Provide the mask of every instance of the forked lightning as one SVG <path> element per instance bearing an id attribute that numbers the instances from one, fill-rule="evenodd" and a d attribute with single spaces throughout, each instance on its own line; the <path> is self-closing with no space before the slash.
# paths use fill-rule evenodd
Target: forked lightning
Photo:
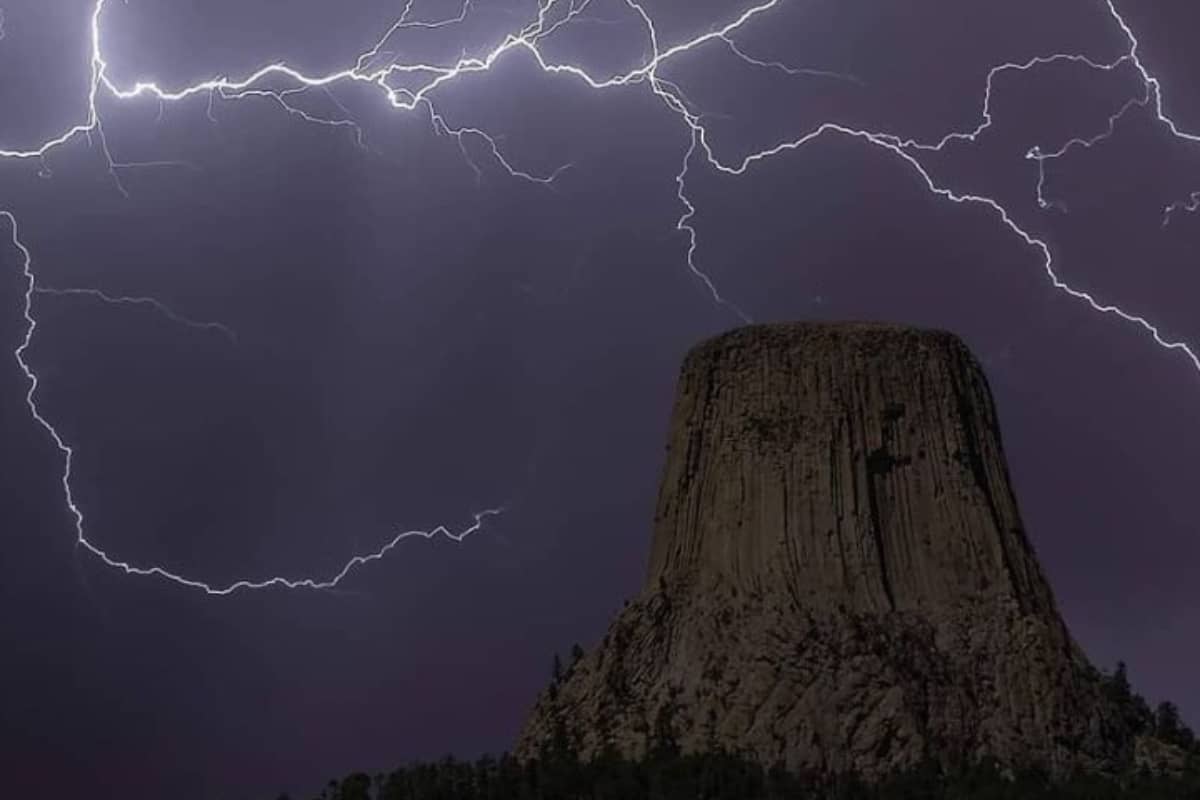
<path id="1" fill-rule="evenodd" d="M 734 162 L 723 161 L 715 154 L 706 124 L 675 83 L 658 75 L 661 67 L 679 55 L 717 44 L 755 68 L 775 70 L 799 79 L 861 82 L 855 76 L 754 58 L 735 36 L 753 20 L 767 16 L 788 0 L 766 0 L 715 22 L 708 31 L 683 42 L 664 47 L 651 15 L 635 0 L 622 0 L 624 12 L 642 31 L 650 51 L 644 62 L 628 72 L 601 78 L 578 64 L 551 61 L 543 52 L 542 42 L 566 26 L 587 22 L 615 23 L 585 15 L 593 0 L 541 0 L 525 25 L 505 34 L 492 49 L 445 64 L 403 62 L 391 43 L 400 31 L 443 31 L 466 21 L 473 11 L 472 0 L 462 0 L 451 16 L 433 21 L 414 20 L 414 0 L 407 0 L 398 19 L 368 49 L 348 60 L 345 69 L 313 76 L 284 63 L 269 63 L 240 78 L 218 77 L 175 89 L 147 80 L 120 87 L 109 77 L 102 23 L 108 0 L 96 0 L 90 15 L 90 71 L 87 100 L 76 123 L 49 139 L 28 147 L 0 147 L 0 159 L 40 161 L 67 143 L 84 136 L 98 146 L 118 191 L 125 192 L 120 173 L 134 167 L 158 166 L 158 162 L 125 162 L 114 159 L 105 132 L 100 98 L 118 101 L 150 96 L 163 105 L 198 98 L 207 103 L 206 116 L 214 121 L 214 103 L 266 97 L 303 122 L 349 129 L 365 147 L 363 130 L 331 93 L 334 86 L 356 84 L 376 90 L 396 112 L 425 113 L 435 134 L 454 138 L 477 176 L 483 174 L 464 144 L 468 137 L 482 142 L 498 166 L 512 178 L 551 185 L 570 163 L 544 175 L 521 169 L 504 153 L 496 137 L 477 127 L 452 125 L 436 107 L 437 91 L 466 75 L 488 72 L 508 52 L 528 53 L 543 71 L 573 78 L 584 92 L 644 85 L 680 123 L 689 140 L 676 175 L 676 195 L 683 209 L 675 227 L 686 236 L 685 264 L 714 300 L 748 321 L 751 317 L 725 296 L 698 263 L 699 233 L 692 223 L 697 208 L 687 192 L 690 170 L 701 167 L 737 177 L 781 154 L 797 150 L 821 138 L 838 135 L 884 151 L 908 166 L 925 189 L 951 202 L 983 207 L 1039 256 L 1050 285 L 1097 311 L 1121 320 L 1148 334 L 1158 346 L 1181 354 L 1200 373 L 1200 359 L 1189 344 L 1167 339 L 1151 321 L 1067 284 L 1059 277 L 1049 244 L 1028 232 L 1001 203 L 987 196 L 960 193 L 935 181 L 921 157 L 955 144 L 972 144 L 993 125 L 992 103 L 995 79 L 1005 72 L 1028 72 L 1059 63 L 1076 63 L 1094 71 L 1133 70 L 1140 79 L 1142 94 L 1129 100 L 1098 133 L 1076 137 L 1051 150 L 1031 149 L 1026 157 L 1039 163 L 1036 198 L 1041 208 L 1063 207 L 1044 195 L 1047 166 L 1077 149 L 1095 147 L 1113 136 L 1122 119 L 1136 108 L 1150 109 L 1172 137 L 1200 143 L 1200 136 L 1182 130 L 1164 111 L 1161 83 L 1142 62 L 1139 40 L 1112 0 L 1097 0 L 1098 11 L 1107 14 L 1126 40 L 1128 50 L 1113 61 L 1099 61 L 1079 53 L 1050 53 L 1018 63 L 1003 63 L 989 70 L 984 81 L 980 122 L 971 130 L 949 132 L 937 141 L 921 142 L 880 131 L 863 130 L 828 122 Z M 405 538 L 444 536 L 461 542 L 501 509 L 478 512 L 471 526 L 456 533 L 443 526 L 424 531 L 404 531 L 373 552 L 352 557 L 328 579 L 271 577 L 217 586 L 155 566 L 139 566 L 111 555 L 88 539 L 84 515 L 72 493 L 72 448 L 38 409 L 38 377 L 24 357 L 37 328 L 33 300 L 38 294 L 79 295 L 118 305 L 144 304 L 184 326 L 217 331 L 236 342 L 234 332 L 220 323 L 195 322 L 152 298 L 115 296 L 95 288 L 49 288 L 37 284 L 33 256 L 22 241 L 13 213 L 0 210 L 10 229 L 12 246 L 19 255 L 26 284 L 24 299 L 25 334 L 14 354 L 29 383 L 26 401 L 34 420 L 45 429 L 63 456 L 62 488 L 80 546 L 107 565 L 127 574 L 156 577 L 212 595 L 227 595 L 240 590 L 279 588 L 331 589 L 358 567 L 387 556 Z M 312 90 L 325 92 L 344 116 L 331 118 L 300 109 L 293 99 Z M 1200 190 L 1164 209 L 1164 226 L 1176 214 L 1200 209 Z M 4 17 L 0 10 L 0 40 L 5 36 Z"/>

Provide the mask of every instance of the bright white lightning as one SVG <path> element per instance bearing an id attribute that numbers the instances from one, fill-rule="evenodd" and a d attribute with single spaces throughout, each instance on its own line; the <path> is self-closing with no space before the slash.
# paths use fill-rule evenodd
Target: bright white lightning
<path id="1" fill-rule="evenodd" d="M 352 557 L 332 576 L 324 579 L 306 578 L 295 579 L 279 576 L 256 580 L 238 580 L 223 586 L 217 586 L 178 574 L 159 566 L 142 567 L 114 557 L 88 539 L 84 527 L 85 517 L 75 500 L 71 483 L 74 450 L 39 410 L 36 400 L 39 384 L 38 378 L 24 357 L 38 326 L 32 311 L 33 297 L 37 290 L 32 264 L 32 255 L 21 239 L 15 217 L 8 211 L 0 210 L 0 215 L 9 225 L 12 245 L 19 255 L 26 284 L 23 312 L 27 326 L 25 335 L 14 354 L 21 369 L 29 382 L 26 403 L 34 420 L 45 429 L 63 457 L 64 465 L 61 480 L 66 505 L 73 519 L 78 545 L 91 553 L 108 566 L 130 575 L 164 578 L 184 587 L 200 590 L 210 595 L 223 596 L 239 591 L 277 587 L 292 589 L 332 589 L 337 587 L 346 576 L 359 567 L 383 558 L 405 539 L 416 537 L 430 539 L 440 535 L 459 543 L 482 527 L 486 518 L 500 514 L 503 509 L 489 509 L 475 514 L 473 524 L 456 533 L 441 525 L 430 530 L 412 530 L 400 532 L 380 548 L 370 553 Z M 144 301 L 158 303 L 148 298 L 126 298 L 131 302 Z"/>
<path id="2" fill-rule="evenodd" d="M 148 306 L 167 319 L 182 326 L 202 331 L 214 331 L 219 333 L 233 344 L 237 345 L 237 336 L 235 331 L 226 325 L 218 322 L 204 322 L 191 319 L 176 312 L 164 303 L 153 297 L 111 295 L 101 290 L 89 288 L 54 288 L 35 285 L 32 292 L 42 295 L 64 297 L 87 297 L 113 306 Z"/>
<path id="3" fill-rule="evenodd" d="M 440 29 L 462 22 L 472 10 L 471 0 L 464 0 L 457 16 L 430 23 L 411 20 L 413 0 L 408 0 L 398 20 L 348 68 L 322 75 L 308 75 L 284 63 L 270 63 L 237 80 L 222 76 L 173 90 L 145 80 L 123 88 L 111 82 L 102 47 L 101 19 L 107 0 L 95 0 L 90 25 L 90 82 L 84 119 L 54 137 L 28 149 L 0 149 L 0 158 L 43 160 L 54 149 L 81 136 L 96 139 L 121 192 L 118 169 L 139 165 L 115 161 L 105 138 L 98 102 L 102 92 L 119 101 L 151 96 L 163 104 L 206 96 L 208 118 L 214 122 L 213 101 L 266 97 L 305 122 L 352 129 L 362 145 L 362 131 L 350 117 L 331 119 L 298 109 L 287 98 L 315 89 L 327 92 L 338 83 L 353 83 L 377 89 L 394 110 L 425 110 L 436 134 L 454 136 L 476 175 L 482 175 L 463 144 L 466 136 L 483 140 L 495 161 L 512 177 L 550 185 L 568 164 L 545 176 L 518 169 L 502 153 L 495 138 L 479 128 L 451 126 L 437 110 L 434 97 L 438 90 L 463 76 L 488 71 L 505 53 L 522 50 L 546 73 L 574 78 L 591 91 L 645 84 L 686 127 L 690 138 L 676 177 L 677 196 L 684 209 L 675 226 L 687 236 L 686 264 L 714 298 L 748 321 L 750 317 L 726 299 L 696 261 L 698 233 L 691 223 L 697 209 L 687 193 L 687 178 L 696 159 L 720 173 L 736 177 L 779 154 L 794 151 L 826 135 L 844 136 L 890 153 L 911 168 L 927 190 L 954 203 L 986 207 L 1013 234 L 1040 254 L 1050 285 L 1103 314 L 1115 316 L 1142 329 L 1162 348 L 1182 353 L 1199 372 L 1200 359 L 1186 343 L 1166 339 L 1152 322 L 1072 287 L 1059 278 L 1050 246 L 1025 230 L 1002 204 L 986 196 L 958 193 L 937 183 L 920 159 L 922 153 L 937 152 L 956 142 L 974 143 L 993 123 L 991 108 L 994 79 L 1006 71 L 1029 71 L 1058 62 L 1075 62 L 1096 70 L 1110 71 L 1128 65 L 1136 70 L 1146 91 L 1143 98 L 1132 100 L 1110 120 L 1109 128 L 1095 137 L 1074 139 L 1050 153 L 1034 148 L 1027 156 L 1039 163 L 1038 199 L 1044 208 L 1054 204 L 1043 196 L 1046 162 L 1066 156 L 1073 148 L 1093 146 L 1111 137 L 1120 118 L 1134 106 L 1152 107 L 1157 118 L 1177 138 L 1200 143 L 1200 136 L 1180 130 L 1164 111 L 1161 84 L 1139 58 L 1139 40 L 1111 0 L 1099 0 L 1127 40 L 1129 51 L 1111 63 L 1100 63 L 1080 54 L 1057 53 L 995 67 L 987 74 L 981 122 L 974 130 L 950 132 L 937 142 L 923 143 L 880 131 L 861 130 L 827 122 L 793 140 L 782 142 L 733 162 L 722 162 L 712 149 L 703 115 L 694 111 L 676 84 L 658 75 L 660 67 L 677 56 L 718 41 L 748 64 L 800 77 L 856 78 L 755 59 L 739 48 L 733 37 L 744 25 L 781 5 L 784 0 L 769 0 L 750 6 L 724 25 L 663 50 L 653 20 L 637 0 L 623 0 L 623 5 L 640 25 L 651 47 L 645 62 L 625 73 L 599 79 L 577 64 L 549 62 L 539 47 L 542 40 L 581 17 L 591 0 L 539 0 L 536 19 L 511 34 L 482 56 L 463 56 L 454 64 L 400 63 L 396 52 L 385 49 L 394 35 L 402 29 Z M 38 378 L 23 358 L 36 328 L 31 299 L 37 289 L 29 251 L 20 240 L 12 213 L 0 211 L 12 228 L 12 242 L 22 256 L 28 288 L 25 297 L 26 335 L 14 354 L 31 386 L 26 398 L 33 418 L 47 431 L 64 457 L 63 492 L 74 519 L 79 543 L 106 564 L 130 574 L 156 576 L 212 594 L 276 586 L 291 588 L 332 588 L 355 567 L 383 557 L 405 537 L 443 535 L 459 540 L 477 530 L 496 509 L 477 514 L 474 526 L 456 535 L 441 527 L 428 531 L 402 533 L 376 552 L 353 558 L 330 580 L 272 578 L 217 587 L 155 567 L 138 567 L 110 556 L 86 539 L 83 516 L 71 494 L 72 451 L 36 405 Z M 1166 219 L 1176 210 L 1193 211 L 1200 207 L 1199 192 L 1167 208 Z M 422 80 L 418 88 L 397 88 L 391 81 L 400 76 Z M 268 79 L 292 85 L 284 91 L 265 87 Z M 552 14 L 562 10 L 562 16 L 552 22 Z"/>

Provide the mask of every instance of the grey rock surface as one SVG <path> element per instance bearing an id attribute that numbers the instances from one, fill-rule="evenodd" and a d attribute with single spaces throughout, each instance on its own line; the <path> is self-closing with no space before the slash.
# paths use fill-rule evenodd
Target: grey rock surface
<path id="1" fill-rule="evenodd" d="M 601 644 L 540 697 L 517 743 L 517 755 L 531 757 L 560 725 L 588 758 L 609 744 L 629 756 L 644 753 L 666 720 L 685 751 L 721 747 L 794 769 L 851 770 L 873 777 L 923 760 L 990 759 L 1007 766 L 1039 765 L 1059 774 L 1075 768 L 1117 770 L 1133 762 L 1135 742 L 1102 692 L 1100 677 L 1068 634 L 1024 530 L 1007 473 L 994 404 L 982 370 L 963 343 L 950 333 L 885 325 L 847 323 L 752 326 L 704 342 L 687 355 L 679 380 L 645 586 L 616 619 Z"/>

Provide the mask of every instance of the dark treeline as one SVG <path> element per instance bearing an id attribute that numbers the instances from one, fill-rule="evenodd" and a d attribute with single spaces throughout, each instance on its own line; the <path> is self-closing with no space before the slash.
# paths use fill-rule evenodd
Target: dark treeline
<path id="1" fill-rule="evenodd" d="M 656 725 L 656 744 L 646 756 L 633 761 L 611 750 L 590 761 L 582 760 L 562 728 L 536 759 L 521 761 L 508 754 L 468 762 L 447 758 L 438 762 L 410 764 L 387 774 L 356 774 L 330 782 L 315 800 L 1200 800 L 1200 746 L 1172 703 L 1164 703 L 1152 710 L 1143 698 L 1131 690 L 1123 664 L 1104 679 L 1107 694 L 1116 702 L 1132 733 L 1152 735 L 1177 747 L 1182 760 L 1166 774 L 1134 769 L 1121 776 L 1079 775 L 1055 782 L 1038 769 L 1015 773 L 979 763 L 948 769 L 930 762 L 871 785 L 853 776 L 806 775 L 791 773 L 780 767 L 767 768 L 750 758 L 729 752 L 681 753 L 669 725 Z M 561 667 L 556 659 L 554 682 L 562 680 Z"/>
<path id="2" fill-rule="evenodd" d="M 721 753 L 676 755 L 661 753 L 636 761 L 610 757 L 584 763 L 572 759 L 521 762 L 509 756 L 470 763 L 452 760 L 404 767 L 388 775 L 357 774 L 332 783 L 318 797 L 331 800 L 1200 800 L 1200 779 L 1194 774 L 1172 777 L 1137 773 L 1118 780 L 1085 774 L 1063 782 L 1053 782 L 1038 772 L 1008 775 L 982 765 L 946 773 L 935 766 L 914 769 L 873 786 L 855 779 L 795 775 L 779 769 L 766 769 L 752 761 Z"/>
<path id="3" fill-rule="evenodd" d="M 979 766 L 946 774 L 934 766 L 915 769 L 873 786 L 851 778 L 804 777 L 776 769 L 765 770 L 758 763 L 730 755 L 716 754 L 666 756 L 662 754 L 635 761 L 617 758 L 599 759 L 589 763 L 533 760 L 522 764 L 509 756 L 470 763 L 451 760 L 405 767 L 385 776 L 353 775 L 331 784 L 318 797 L 325 800 L 967 800 L 1200 800 L 1200 780 L 1193 776 L 1167 777 L 1138 774 L 1119 780 L 1084 775 L 1057 784 L 1037 772 L 1006 776 L 994 769 Z"/>

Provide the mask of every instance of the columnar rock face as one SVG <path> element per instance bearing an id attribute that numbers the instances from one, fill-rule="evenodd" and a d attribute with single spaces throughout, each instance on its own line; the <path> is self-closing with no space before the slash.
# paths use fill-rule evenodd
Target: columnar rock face
<path id="1" fill-rule="evenodd" d="M 965 346 L 950 334 L 861 325 L 749 328 L 719 338 L 690 353 L 678 391 L 650 565 L 649 585 L 678 578 L 720 579 L 741 591 L 780 591 L 811 610 L 841 606 L 860 612 L 912 611 L 939 607 L 967 596 L 1012 598 L 1025 611 L 1046 613 L 1052 609 L 1051 595 L 1027 543 L 1008 481 L 993 406 L 984 376 Z"/>
<path id="2" fill-rule="evenodd" d="M 790 767 L 878 775 L 925 760 L 990 759 L 1009 766 L 1038 765 L 1054 770 L 1120 768 L 1132 760 L 1134 743 L 1101 690 L 1099 676 L 1070 638 L 1025 534 L 1007 474 L 994 407 L 983 372 L 965 346 L 952 334 L 873 324 L 798 324 L 744 328 L 708 341 L 687 355 L 678 387 L 645 587 L 615 620 L 603 642 L 540 698 L 518 744 L 517 754 L 530 755 L 559 728 L 576 741 L 586 757 L 609 745 L 629 755 L 641 754 L 667 728 L 686 751 L 722 747 Z"/>

